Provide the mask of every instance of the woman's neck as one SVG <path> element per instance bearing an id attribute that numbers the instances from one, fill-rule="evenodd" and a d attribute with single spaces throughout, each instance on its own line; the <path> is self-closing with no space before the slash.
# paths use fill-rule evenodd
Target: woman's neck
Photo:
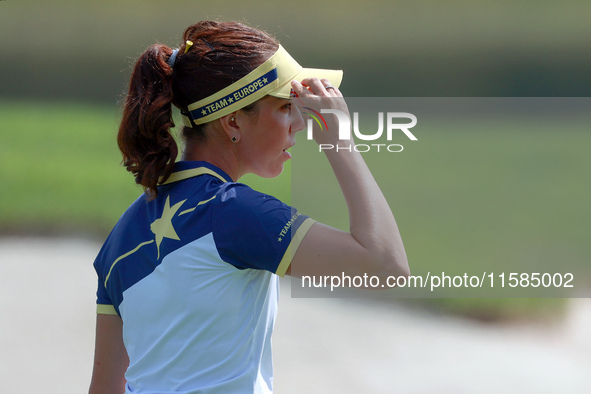
<path id="1" fill-rule="evenodd" d="M 233 181 L 237 181 L 243 174 L 240 170 L 239 160 L 231 144 L 226 144 L 216 138 L 209 138 L 205 141 L 187 140 L 181 158 L 184 161 L 205 161 L 219 168 L 231 177 Z"/>

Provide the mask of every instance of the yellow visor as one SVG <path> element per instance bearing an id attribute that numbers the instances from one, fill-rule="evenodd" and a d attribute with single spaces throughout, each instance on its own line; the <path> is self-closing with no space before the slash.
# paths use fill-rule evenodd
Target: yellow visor
<path id="1" fill-rule="evenodd" d="M 188 112 L 181 111 L 183 123 L 189 127 L 209 122 L 227 115 L 251 104 L 267 95 L 287 99 L 291 98 L 291 81 L 295 79 L 299 81 L 312 77 L 329 79 L 331 86 L 339 87 L 342 79 L 343 70 L 312 69 L 302 68 L 289 54 L 283 47 L 279 46 L 278 50 L 265 62 L 244 77 L 211 96 L 189 105 Z"/>

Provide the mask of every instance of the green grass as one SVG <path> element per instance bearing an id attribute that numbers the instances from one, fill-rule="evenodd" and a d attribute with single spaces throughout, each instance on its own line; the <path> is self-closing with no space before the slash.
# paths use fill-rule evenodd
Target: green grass
<path id="1" fill-rule="evenodd" d="M 393 210 L 402 233 L 413 274 L 445 272 L 451 274 L 493 272 L 562 272 L 588 265 L 591 248 L 588 243 L 591 188 L 588 175 L 590 164 L 587 150 L 591 143 L 588 124 L 523 120 L 514 121 L 510 130 L 500 122 L 453 124 L 417 128 L 418 142 L 404 142 L 405 151 L 398 154 L 373 154 L 365 157 Z M 69 103 L 0 102 L 0 115 L 2 120 L 0 152 L 0 229 L 3 234 L 14 232 L 59 233 L 85 232 L 103 239 L 122 213 L 143 191 L 119 163 L 121 159 L 115 140 L 119 111 L 113 108 Z M 255 188 L 276 196 L 318 220 L 345 229 L 348 225 L 344 202 L 325 159 L 301 132 L 293 150 L 294 162 L 279 178 L 269 180 L 248 176 L 241 180 Z M 425 300 L 426 304 L 484 319 L 548 314 L 561 306 L 562 300 L 528 299 L 487 299 L 480 293 L 471 297 Z M 579 283 L 589 284 L 585 277 L 579 277 Z"/>
<path id="2" fill-rule="evenodd" d="M 118 165 L 120 158 L 115 142 L 116 122 L 115 111 L 104 108 L 65 103 L 54 103 L 44 104 L 31 102 L 23 103 L 1 102 L 0 113 L 3 120 L 0 151 L 0 176 L 5 186 L 0 191 L 0 198 L 3 202 L 0 211 L 1 225 L 4 230 L 14 229 L 19 230 L 26 229 L 37 232 L 63 230 L 93 229 L 104 232 L 114 224 L 124 208 L 132 202 L 141 191 L 134 185 L 131 177 Z"/>

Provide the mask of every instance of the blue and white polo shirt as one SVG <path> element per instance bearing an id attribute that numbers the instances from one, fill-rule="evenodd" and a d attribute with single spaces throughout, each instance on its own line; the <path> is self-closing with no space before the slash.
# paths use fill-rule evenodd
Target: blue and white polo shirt
<path id="1" fill-rule="evenodd" d="M 123 215 L 107 239 L 94 263 L 98 276 L 97 313 L 119 314 L 123 321 L 123 338 L 130 360 L 126 376 L 128 393 L 244 393 L 248 392 L 267 393 L 272 391 L 271 334 L 274 326 L 278 297 L 278 275 L 284 275 L 299 244 L 314 221 L 271 196 L 258 192 L 243 184 L 232 182 L 230 177 L 215 166 L 205 162 L 178 162 L 169 180 L 159 188 L 158 198 L 150 201 L 142 194 Z"/>

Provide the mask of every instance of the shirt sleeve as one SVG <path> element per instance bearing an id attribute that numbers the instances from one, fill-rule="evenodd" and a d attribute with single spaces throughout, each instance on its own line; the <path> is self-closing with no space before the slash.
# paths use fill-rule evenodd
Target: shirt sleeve
<path id="1" fill-rule="evenodd" d="M 98 281 L 97 298 L 97 308 L 96 310 L 97 314 L 111 314 L 116 315 L 117 313 L 113 304 L 109 297 L 103 282 L 99 277 Z"/>
<path id="2" fill-rule="evenodd" d="M 273 197 L 256 191 L 245 185 L 233 182 L 221 190 L 214 207 L 212 217 L 213 234 L 220 257 L 225 261 L 241 269 L 251 268 L 265 270 L 284 276 L 299 245 L 306 233 L 315 222 L 307 216 L 303 215 L 294 208 L 287 205 Z"/>

